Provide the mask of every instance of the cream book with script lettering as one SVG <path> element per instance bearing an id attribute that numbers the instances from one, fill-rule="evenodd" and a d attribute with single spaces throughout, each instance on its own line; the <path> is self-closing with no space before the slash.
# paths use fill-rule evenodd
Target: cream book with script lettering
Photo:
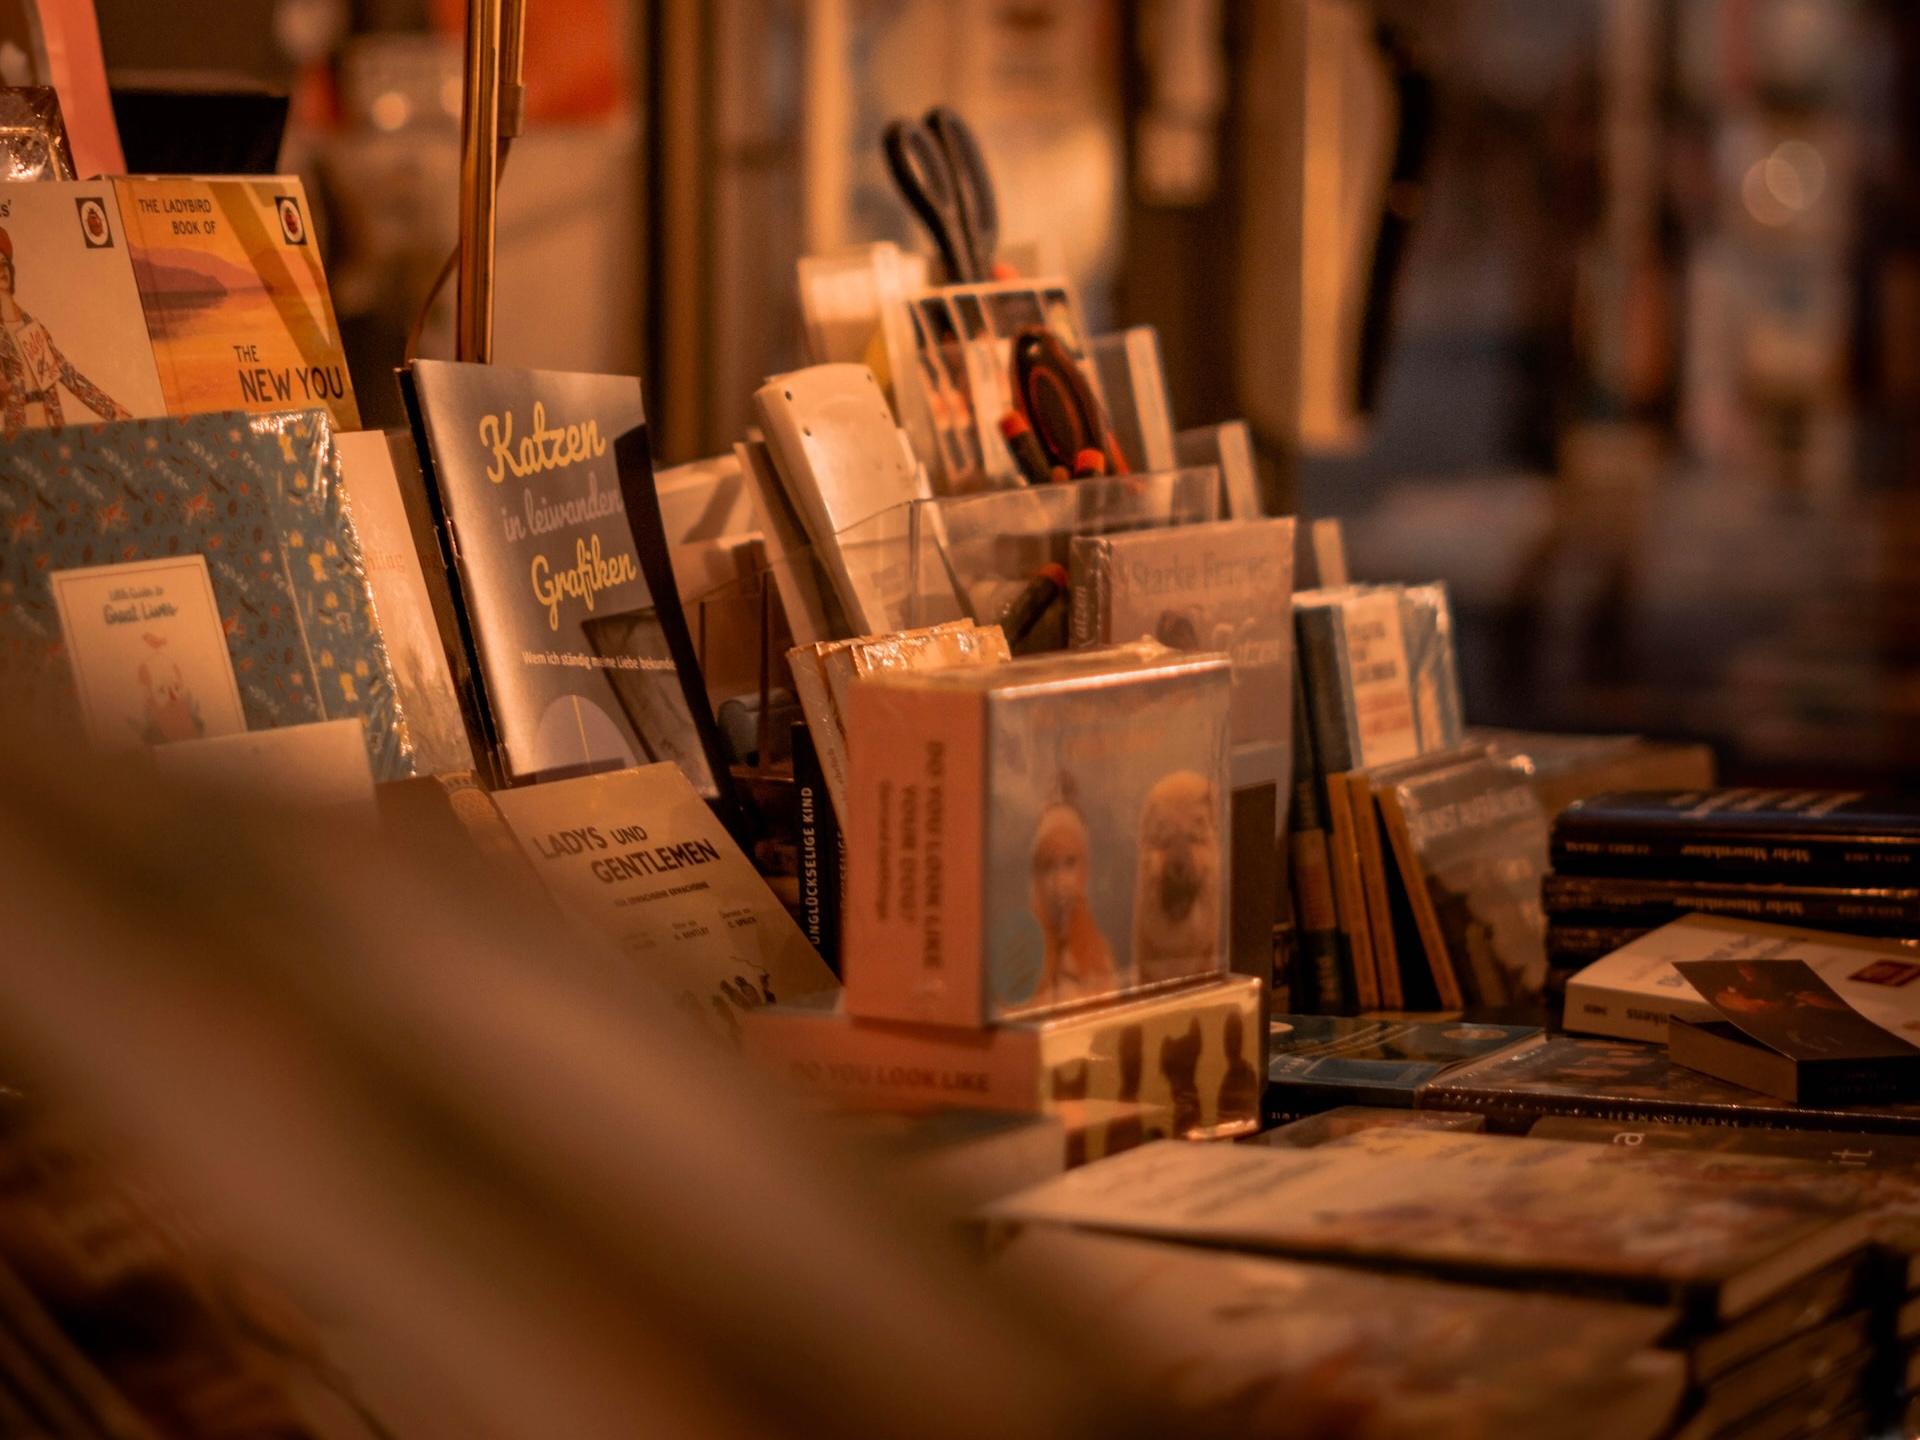
<path id="1" fill-rule="evenodd" d="M 50 579 L 88 739 L 99 749 L 121 749 L 238 734 L 247 729 L 236 679 L 205 556 L 192 555 L 54 572 Z"/>
<path id="2" fill-rule="evenodd" d="M 612 774 L 499 792 L 493 799 L 546 888 L 576 921 L 607 938 L 673 994 L 684 1011 L 725 1037 L 736 1039 L 743 1011 L 836 988 L 837 982 L 787 911 L 676 766 L 660 764 Z"/>
<path id="3" fill-rule="evenodd" d="M 701 793 L 718 798 L 725 790 L 724 766 L 671 576 L 648 461 L 640 383 L 631 377 L 512 370 L 493 366 L 419 360 L 405 374 L 405 386 L 469 656 L 479 693 L 472 706 L 486 729 L 477 746 L 499 783 L 546 780 L 664 760 L 676 761 Z"/>

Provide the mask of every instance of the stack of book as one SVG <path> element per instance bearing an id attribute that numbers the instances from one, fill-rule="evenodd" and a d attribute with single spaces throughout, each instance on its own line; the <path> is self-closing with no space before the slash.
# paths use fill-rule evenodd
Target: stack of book
<path id="1" fill-rule="evenodd" d="M 1440 1284 L 1612 1307 L 1647 1319 L 1638 1344 L 1604 1347 L 1582 1374 L 1587 1383 L 1611 1381 L 1615 1401 L 1637 1393 L 1643 1403 L 1599 1422 L 1581 1412 L 1580 1387 L 1549 1364 L 1530 1366 L 1534 1386 L 1557 1387 L 1559 1423 L 1537 1433 L 1713 1437 L 1758 1434 L 1866 1434 L 1893 1409 L 1892 1373 L 1905 1361 L 1889 1307 L 1879 1301 L 1873 1213 L 1828 1169 L 1803 1162 L 1621 1147 L 1398 1127 L 1369 1127 L 1314 1148 L 1150 1146 L 1063 1176 L 987 1207 L 988 1223 L 1064 1226 L 1394 1273 L 1409 1292 L 1433 1284 L 1424 1305 L 1454 1305 L 1464 1331 L 1470 1302 L 1442 1291 Z M 1328 1404 L 1338 1382 L 1301 1376 L 1298 1400 Z M 1660 1404 L 1642 1390 L 1655 1371 L 1665 1375 Z M 1511 1404 L 1536 1392 L 1516 1383 Z"/>
<path id="2" fill-rule="evenodd" d="M 743 1024 L 746 1047 L 797 1087 L 849 1108 L 912 1111 L 955 1107 L 1055 1114 L 1065 1123 L 1070 1160 L 1112 1153 L 1157 1136 L 1237 1136 L 1258 1128 L 1264 1054 L 1262 980 L 1228 974 L 1232 681 L 1224 655 L 1187 655 L 1146 640 L 1133 645 L 938 669 L 876 668 L 846 687 L 848 881 L 842 990 L 756 1008 Z"/>
<path id="3" fill-rule="evenodd" d="M 1544 884 L 1550 966 L 1556 988 L 1591 962 L 1686 913 L 1716 914 L 1920 944 L 1920 808 L 1910 796 L 1853 792 L 1737 789 L 1614 792 L 1573 804 L 1553 824 L 1552 873 Z"/>

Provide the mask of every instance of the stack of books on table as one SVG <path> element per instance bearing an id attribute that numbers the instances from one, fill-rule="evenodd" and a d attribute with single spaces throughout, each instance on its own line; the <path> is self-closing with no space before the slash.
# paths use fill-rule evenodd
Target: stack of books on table
<path id="1" fill-rule="evenodd" d="M 1258 1129 L 1264 1051 L 1261 980 L 1227 973 L 1230 863 L 1230 668 L 1224 655 L 1189 655 L 1147 643 L 932 670 L 875 670 L 845 687 L 847 892 L 841 990 L 755 1009 L 743 1024 L 744 1046 L 797 1087 L 845 1108 L 913 1112 L 966 1108 L 1054 1115 L 1064 1124 L 1069 1162 L 1116 1152 L 1159 1136 L 1235 1136 Z"/>
<path id="2" fill-rule="evenodd" d="M 1637 1436 L 1868 1435 L 1894 1412 L 1903 1352 L 1873 1242 L 1877 1218 L 1844 1177 L 1816 1163 L 1395 1127 L 1369 1127 L 1312 1148 L 1152 1146 L 1087 1167 L 987 1207 L 987 1222 L 1016 1232 L 1012 1256 L 1058 1229 L 1134 1237 L 1104 1265 L 1128 1264 L 1156 1294 L 1181 1270 L 1209 1324 L 1166 1327 L 1165 1367 L 1201 1409 L 1283 1390 L 1303 1409 L 1353 1407 L 1362 1434 L 1508 1434 Z M 1436 1329 L 1454 1339 L 1427 1355 L 1368 1333 L 1358 1294 L 1383 1314 L 1415 1317 L 1409 1338 Z M 1367 1386 L 1315 1350 L 1331 1335 L 1349 1338 Z M 1525 1356 L 1524 1375 L 1502 1376 L 1494 1349 Z M 1318 1275 L 1318 1302 L 1296 1301 L 1302 1268 Z M 1592 1345 L 1584 1364 L 1555 1363 L 1581 1336 Z M 1440 1420 L 1420 1411 L 1427 1386 L 1438 1386 Z M 1141 1325 L 1118 1305 L 1100 1323 Z M 1328 1312 L 1289 1328 L 1289 1313 Z"/>
<path id="3" fill-rule="evenodd" d="M 1552 873 L 1543 884 L 1551 978 L 1557 989 L 1588 964 L 1685 913 L 1715 914 L 1920 944 L 1920 803 L 1910 796 L 1837 791 L 1698 789 L 1610 793 L 1568 806 L 1553 825 Z"/>

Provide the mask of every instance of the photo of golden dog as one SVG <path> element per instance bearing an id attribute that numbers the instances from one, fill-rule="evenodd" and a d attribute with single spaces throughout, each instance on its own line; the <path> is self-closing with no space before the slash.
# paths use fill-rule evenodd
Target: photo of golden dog
<path id="1" fill-rule="evenodd" d="M 1223 862 L 1218 800 L 1213 785 L 1199 773 L 1187 769 L 1166 775 L 1149 790 L 1141 812 L 1137 881 L 1135 889 L 1132 960 L 1142 981 L 1175 978 L 1211 969 L 1222 956 Z"/>

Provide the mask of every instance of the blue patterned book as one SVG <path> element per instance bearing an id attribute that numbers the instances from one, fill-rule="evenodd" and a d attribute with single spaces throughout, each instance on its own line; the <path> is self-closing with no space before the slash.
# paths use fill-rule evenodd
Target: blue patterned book
<path id="1" fill-rule="evenodd" d="M 260 416 L 229 413 L 29 432 L 0 441 L 0 691 L 41 721 L 80 727 L 97 746 L 160 743 L 331 719 L 360 718 L 377 778 L 411 774 L 411 755 L 362 567 L 360 543 L 341 497 L 328 422 L 322 411 Z"/>

